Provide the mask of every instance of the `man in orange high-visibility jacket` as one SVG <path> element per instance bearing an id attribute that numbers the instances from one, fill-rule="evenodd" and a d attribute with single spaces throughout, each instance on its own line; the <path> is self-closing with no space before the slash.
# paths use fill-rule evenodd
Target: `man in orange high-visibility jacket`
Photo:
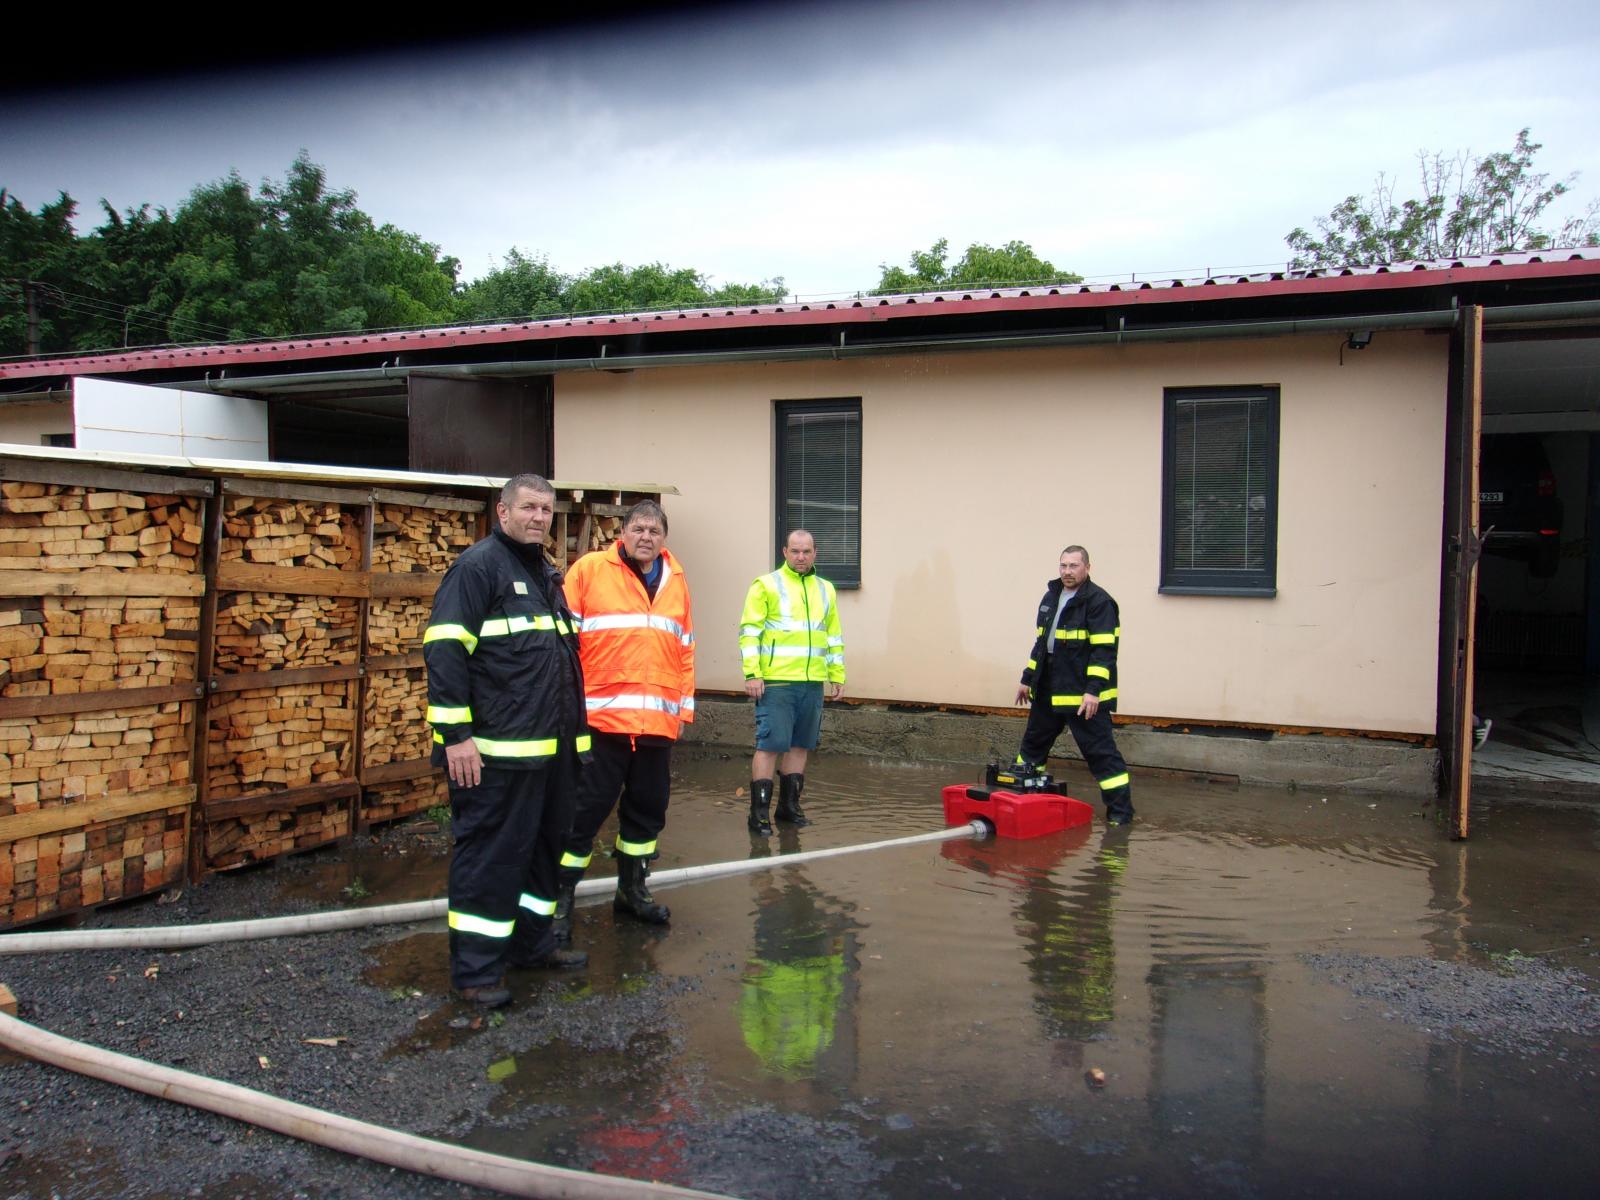
<path id="1" fill-rule="evenodd" d="M 668 522 L 659 504 L 646 500 L 635 504 L 625 516 L 619 539 L 611 548 L 581 557 L 567 573 L 564 592 L 577 624 L 585 682 L 587 718 L 593 739 L 593 761 L 581 778 L 575 818 L 560 861 L 555 929 L 558 939 L 571 942 L 573 892 L 591 861 L 595 837 L 620 798 L 619 833 L 614 846 L 619 875 L 613 909 L 654 925 L 668 922 L 670 910 L 655 901 L 646 885 L 649 860 L 656 856 L 658 837 L 665 823 L 670 787 L 670 753 L 681 724 L 694 720 L 694 638 L 689 590 L 680 563 L 665 549 Z"/>

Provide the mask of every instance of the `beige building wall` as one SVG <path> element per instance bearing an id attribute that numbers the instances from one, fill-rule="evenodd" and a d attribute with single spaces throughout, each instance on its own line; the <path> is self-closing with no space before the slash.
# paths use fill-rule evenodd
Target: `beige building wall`
<path id="1" fill-rule="evenodd" d="M 895 357 L 773 365 L 740 365 L 559 376 L 556 381 L 556 478 L 650 478 L 673 484 L 671 545 L 687 566 L 695 600 L 701 687 L 738 690 L 737 619 L 747 583 L 779 561 L 773 537 L 773 401 L 860 396 L 863 411 L 862 586 L 840 595 L 851 697 L 994 706 L 1009 705 L 1030 643 L 1035 604 L 1064 544 L 1079 541 L 1092 550 L 1094 578 L 1121 603 L 1120 712 L 1140 716 L 1424 733 L 1434 727 L 1447 340 L 1422 334 L 1382 334 L 1364 352 L 1343 351 L 1338 336 Z M 1159 595 L 1163 388 L 1232 384 L 1281 387 L 1278 596 L 1272 599 Z"/>
<path id="2" fill-rule="evenodd" d="M 30 402 L 8 401 L 0 404 L 0 442 L 37 447 L 44 444 L 44 434 L 72 434 L 74 430 L 73 408 L 69 399 L 62 398 L 45 401 Z"/>

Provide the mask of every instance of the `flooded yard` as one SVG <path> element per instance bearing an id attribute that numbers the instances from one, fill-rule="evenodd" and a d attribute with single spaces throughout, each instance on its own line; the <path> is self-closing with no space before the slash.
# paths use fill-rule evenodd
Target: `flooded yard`
<path id="1" fill-rule="evenodd" d="M 657 891 L 673 912 L 666 931 L 614 919 L 608 898 L 579 909 L 574 943 L 592 953 L 587 972 L 512 975 L 517 1002 L 503 1022 L 487 1023 L 448 998 L 443 928 L 416 926 L 299 941 L 352 941 L 352 995 L 331 1000 L 349 1026 L 360 1002 L 383 1008 L 382 1040 L 344 1066 L 354 1087 L 315 1089 L 302 1074 L 278 1083 L 300 1100 L 498 1153 L 752 1197 L 1050 1196 L 1092 1191 L 1110 1196 L 1591 1195 L 1600 1172 L 1600 920 L 1600 809 L 1499 806 L 1477 815 L 1471 843 L 1450 843 L 1413 799 L 1256 790 L 1136 776 L 1137 821 L 1129 829 L 1084 828 L 1034 841 L 954 841 L 849 855 Z M 659 869 L 861 843 L 940 828 L 939 789 L 964 773 L 823 756 L 807 779 L 812 827 L 752 841 L 742 820 L 747 758 L 681 754 Z M 253 873 L 273 908 L 383 903 L 443 894 L 441 848 L 396 831 L 374 843 Z M 330 1151 L 285 1149 L 289 1161 L 265 1183 L 263 1159 L 224 1180 L 241 1195 L 364 1195 L 463 1195 L 464 1189 L 336 1162 Z M 0 1195 L 73 1195 L 48 1178 L 65 1161 L 28 1122 L 14 1123 L 20 1156 L 0 1173 Z M 48 993 L 61 957 L 0 960 L 0 980 Z M 233 915 L 224 897 L 235 878 L 208 882 L 206 921 Z M 109 1027 L 73 1029 L 41 1009 L 38 1023 L 105 1045 Z M 96 1105 L 161 1106 L 88 1083 Z M 44 1067 L 0 1067 L 0 1080 L 34 1083 Z M 199 971 L 222 947 L 168 956 Z M 129 1195 L 196 1195 L 176 1181 Z M 136 905 L 111 917 L 120 925 L 150 921 Z M 171 1061 L 159 1029 L 142 1053 Z"/>

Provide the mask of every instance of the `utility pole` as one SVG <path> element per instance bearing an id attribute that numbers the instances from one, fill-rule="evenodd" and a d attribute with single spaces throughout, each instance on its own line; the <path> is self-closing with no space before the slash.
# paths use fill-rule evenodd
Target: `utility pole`
<path id="1" fill-rule="evenodd" d="M 40 354 L 39 343 L 39 331 L 36 286 L 32 280 L 22 280 L 26 313 L 26 354 L 35 355 Z"/>

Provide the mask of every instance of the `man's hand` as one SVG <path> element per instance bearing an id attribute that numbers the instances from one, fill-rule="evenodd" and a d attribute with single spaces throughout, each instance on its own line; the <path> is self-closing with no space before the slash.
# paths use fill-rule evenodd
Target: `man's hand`
<path id="1" fill-rule="evenodd" d="M 842 696 L 844 685 L 841 683 L 834 683 L 829 685 L 829 692 L 828 699 L 836 701 Z"/>
<path id="2" fill-rule="evenodd" d="M 1078 715 L 1084 719 L 1092 719 L 1098 711 L 1100 701 L 1097 695 L 1085 694 L 1077 711 Z"/>
<path id="3" fill-rule="evenodd" d="M 451 782 L 461 788 L 475 788 L 482 782 L 482 760 L 481 755 L 474 741 L 469 740 L 446 746 L 447 772 Z"/>
<path id="4" fill-rule="evenodd" d="M 764 695 L 764 680 L 757 678 L 745 679 L 745 691 L 750 698 L 759 700 Z"/>
<path id="5" fill-rule="evenodd" d="M 1031 688 L 1028 685 L 1022 684 L 1018 688 L 1014 702 L 1016 706 L 1026 707 L 1031 704 L 1032 694 Z"/>

